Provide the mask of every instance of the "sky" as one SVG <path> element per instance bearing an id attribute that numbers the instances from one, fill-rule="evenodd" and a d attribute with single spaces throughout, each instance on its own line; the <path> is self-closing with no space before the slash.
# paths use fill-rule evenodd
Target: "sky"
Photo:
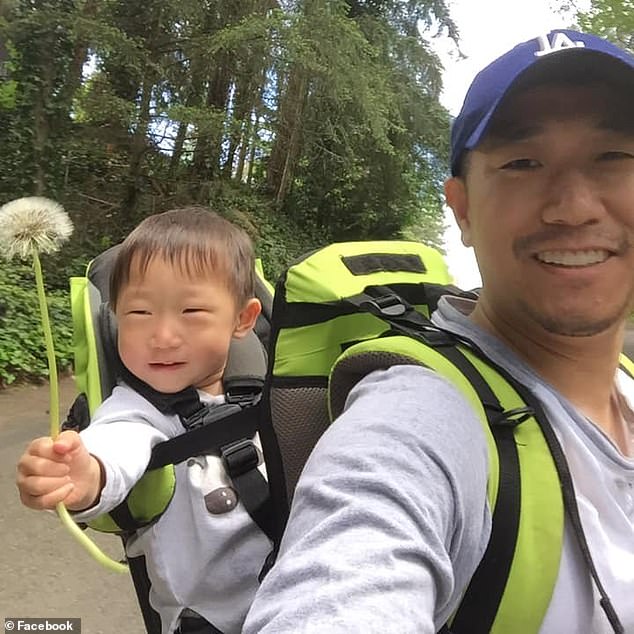
<path id="1" fill-rule="evenodd" d="M 435 38 L 432 42 L 445 67 L 443 78 L 444 87 L 441 102 L 454 116 L 459 113 L 464 96 L 472 79 L 482 68 L 516 44 L 556 28 L 570 26 L 571 18 L 556 13 L 551 6 L 564 4 L 553 0 L 448 0 L 451 14 L 459 29 L 460 37 L 460 50 L 466 57 L 460 60 L 453 44 L 445 39 Z M 465 248 L 460 241 L 460 235 L 450 210 L 446 210 L 445 248 L 448 265 L 457 285 L 467 290 L 481 285 L 473 250 Z M 587 3 L 578 2 L 582 9 L 586 9 Z"/>

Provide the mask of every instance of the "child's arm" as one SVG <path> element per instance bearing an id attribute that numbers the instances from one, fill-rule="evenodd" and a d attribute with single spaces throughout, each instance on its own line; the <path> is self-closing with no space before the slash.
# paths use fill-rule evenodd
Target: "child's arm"
<path id="1" fill-rule="evenodd" d="M 73 431 L 63 431 L 54 442 L 50 437 L 38 438 L 31 442 L 18 462 L 16 480 L 22 503 L 28 507 L 35 509 L 53 509 L 58 502 L 63 502 L 69 510 L 81 510 L 93 506 L 98 500 L 105 481 L 101 464 L 85 447 L 79 435 Z"/>

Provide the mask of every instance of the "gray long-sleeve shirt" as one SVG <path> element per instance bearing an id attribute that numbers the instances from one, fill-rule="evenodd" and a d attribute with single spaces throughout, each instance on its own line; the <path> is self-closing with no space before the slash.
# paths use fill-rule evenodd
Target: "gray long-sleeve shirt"
<path id="1" fill-rule="evenodd" d="M 246 634 L 265 633 L 429 633 L 437 631 L 454 610 L 485 549 L 490 533 L 490 515 L 486 501 L 487 453 L 481 425 L 463 396 L 448 382 L 422 367 L 402 366 L 372 373 L 351 390 L 344 412 L 317 444 L 298 483 L 290 518 L 278 561 L 259 589 L 243 630 Z M 586 534 L 603 581 L 628 632 L 634 632 L 634 513 L 630 493 L 634 484 L 634 460 L 624 457 L 605 435 L 497 341 L 477 328 L 445 300 L 434 318 L 445 327 L 470 336 L 497 362 L 504 365 L 541 399 L 568 457 Z M 610 632 L 567 525 L 559 575 L 541 632 L 551 634 L 565 632 Z M 619 391 L 627 401 L 634 397 L 633 381 L 619 377 Z"/>

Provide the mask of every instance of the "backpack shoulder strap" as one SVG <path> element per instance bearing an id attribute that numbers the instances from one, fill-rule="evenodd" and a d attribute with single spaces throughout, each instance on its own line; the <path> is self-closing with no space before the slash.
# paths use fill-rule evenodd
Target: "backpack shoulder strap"
<path id="1" fill-rule="evenodd" d="M 507 381 L 465 346 L 459 345 L 433 347 L 405 336 L 390 336 L 360 343 L 347 349 L 340 357 L 331 374 L 330 403 L 332 416 L 340 412 L 350 388 L 371 370 L 399 363 L 420 364 L 437 372 L 454 384 L 473 406 L 481 422 L 489 448 L 489 481 L 488 496 L 493 515 L 493 529 L 487 550 L 451 624 L 451 631 L 473 633 L 517 631 L 517 623 L 525 623 L 525 633 L 538 631 L 550 601 L 558 572 L 563 534 L 563 510 L 557 473 L 539 427 L 526 403 Z M 535 560 L 542 562 L 540 568 L 533 565 Z"/>
<path id="2" fill-rule="evenodd" d="M 619 618 L 600 578 L 591 554 L 580 517 L 574 485 L 565 455 L 546 413 L 541 403 L 528 388 L 514 379 L 507 370 L 495 364 L 490 360 L 486 360 L 487 365 L 506 381 L 531 409 L 533 413 L 532 418 L 538 426 L 543 440 L 548 450 L 552 464 L 556 472 L 559 485 L 559 495 L 564 512 L 570 523 L 576 540 L 586 565 L 587 571 L 595 585 L 599 596 L 599 603 L 614 633 L 620 634 L 625 631 Z M 485 358 L 482 352 L 478 351 L 481 360 Z M 546 497 L 549 493 L 542 491 L 540 495 Z M 533 471 L 533 476 L 539 475 Z"/>

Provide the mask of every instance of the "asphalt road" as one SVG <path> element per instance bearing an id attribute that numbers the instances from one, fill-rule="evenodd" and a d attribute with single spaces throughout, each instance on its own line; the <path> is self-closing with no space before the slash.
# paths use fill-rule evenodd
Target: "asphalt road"
<path id="1" fill-rule="evenodd" d="M 82 634 L 143 634 L 145 630 L 136 602 L 133 586 L 128 575 L 113 573 L 103 568 L 68 534 L 54 514 L 28 510 L 20 504 L 15 485 L 15 465 L 25 446 L 34 437 L 48 434 L 48 385 L 39 387 L 28 386 L 0 391 L 0 535 L 5 544 L 0 551 L 0 631 L 4 631 L 4 620 L 8 617 L 39 617 L 82 618 Z M 101 548 L 116 559 L 120 558 L 122 551 L 118 538 L 91 532 Z M 62 379 L 61 388 L 64 414 L 75 393 L 72 379 Z"/>

